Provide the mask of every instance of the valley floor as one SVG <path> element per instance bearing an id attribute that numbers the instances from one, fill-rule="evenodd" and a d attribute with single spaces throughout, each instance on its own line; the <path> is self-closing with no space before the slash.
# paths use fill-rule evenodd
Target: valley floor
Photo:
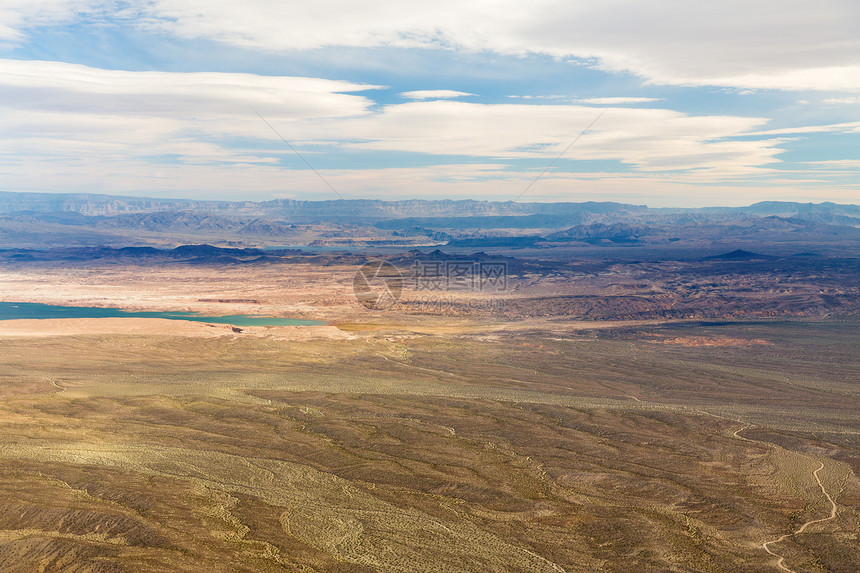
<path id="1" fill-rule="evenodd" d="M 331 320 L 329 326 L 232 328 L 153 319 L 84 319 L 0 322 L 0 571 L 427 571 L 852 572 L 860 569 L 860 322 L 851 319 L 816 321 L 774 320 L 711 322 L 531 320 L 422 316 L 356 310 L 339 275 L 310 269 L 314 281 L 289 276 L 276 292 L 258 284 L 224 293 L 189 274 L 185 282 L 120 283 L 100 290 L 72 277 L 64 288 L 54 275 L 5 275 L 4 299 L 75 304 L 126 297 L 124 307 L 230 313 L 257 310 Z M 269 304 L 212 301 L 265 298 Z"/>

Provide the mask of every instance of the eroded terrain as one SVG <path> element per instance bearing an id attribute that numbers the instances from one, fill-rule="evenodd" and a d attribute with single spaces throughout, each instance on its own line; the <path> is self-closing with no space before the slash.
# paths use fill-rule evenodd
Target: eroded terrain
<path id="1" fill-rule="evenodd" d="M 310 317 L 332 321 L 328 326 L 232 328 L 153 319 L 83 319 L 0 322 L 0 569 L 11 571 L 632 571 L 781 571 L 814 572 L 860 570 L 860 386 L 860 322 L 846 318 L 673 323 L 652 319 L 588 321 L 581 317 L 454 316 L 366 310 L 351 299 L 351 268 L 272 266 L 253 273 L 230 267 L 172 267 L 149 273 L 129 267 L 3 272 L 5 300 Z M 522 278 L 519 292 L 540 293 L 549 283 Z"/>

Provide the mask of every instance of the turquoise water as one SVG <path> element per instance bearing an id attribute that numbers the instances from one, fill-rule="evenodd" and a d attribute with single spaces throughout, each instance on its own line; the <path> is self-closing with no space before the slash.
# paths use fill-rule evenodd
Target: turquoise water
<path id="1" fill-rule="evenodd" d="M 236 326 L 274 326 L 297 325 L 319 325 L 325 323 L 319 321 L 247 315 L 207 316 L 189 312 L 151 312 L 129 311 L 110 308 L 60 306 L 35 303 L 11 302 L 0 302 L 0 320 L 25 319 L 86 318 L 122 317 L 155 318 L 235 325 Z"/>

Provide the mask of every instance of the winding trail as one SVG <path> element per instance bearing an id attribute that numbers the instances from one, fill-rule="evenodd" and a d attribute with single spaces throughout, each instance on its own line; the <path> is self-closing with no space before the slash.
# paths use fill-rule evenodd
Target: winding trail
<path id="1" fill-rule="evenodd" d="M 46 380 L 52 385 L 58 389 L 60 391 L 56 393 L 58 394 L 64 392 L 68 389 L 67 388 L 59 385 L 52 379 L 47 377 L 42 377 Z"/>
<path id="2" fill-rule="evenodd" d="M 819 467 L 813 471 L 813 476 L 815 480 L 831 507 L 830 514 L 828 517 L 810 520 L 801 525 L 796 531 L 782 535 L 778 539 L 762 543 L 762 548 L 769 554 L 777 558 L 776 566 L 782 570 L 791 573 L 798 573 L 784 564 L 785 558 L 786 557 L 770 549 L 770 545 L 777 544 L 792 536 L 803 533 L 810 525 L 826 522 L 835 519 L 837 514 L 837 505 L 825 488 L 819 476 L 819 472 L 824 469 L 825 464 L 821 461 Z M 747 426 L 734 431 L 733 436 L 741 440 L 758 443 L 768 443 L 749 439 L 739 435 L 738 432 L 751 427 Z M 774 447 L 773 444 L 767 444 Z"/>

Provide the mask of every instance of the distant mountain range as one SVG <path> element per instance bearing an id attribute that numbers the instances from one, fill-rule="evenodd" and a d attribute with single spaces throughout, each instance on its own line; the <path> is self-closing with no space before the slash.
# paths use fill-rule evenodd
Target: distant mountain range
<path id="1" fill-rule="evenodd" d="M 0 214 L 27 211 L 46 213 L 77 213 L 82 215 L 97 216 L 174 211 L 191 211 L 230 216 L 252 216 L 289 219 L 304 219 L 296 222 L 316 222 L 338 217 L 355 218 L 392 219 L 412 217 L 453 217 L 535 215 L 569 216 L 583 213 L 600 214 L 625 213 L 681 213 L 724 214 L 741 213 L 760 216 L 800 217 L 804 218 L 840 216 L 860 219 L 860 206 L 829 203 L 806 203 L 771 201 L 761 202 L 745 207 L 665 208 L 650 208 L 646 206 L 609 202 L 570 202 L 538 203 L 532 202 L 457 200 L 421 200 L 417 199 L 397 201 L 367 200 L 336 200 L 314 201 L 283 199 L 259 202 L 247 201 L 205 201 L 184 199 L 148 198 L 90 194 L 21 193 L 0 191 Z"/>
<path id="2" fill-rule="evenodd" d="M 200 201 L 180 199 L 160 199 L 87 194 L 61 194 L 0 192 L 0 214 L 28 211 L 43 213 L 76 213 L 89 216 L 110 216 L 162 212 L 191 211 L 231 217 L 259 217 L 286 220 L 296 223 L 313 223 L 341 220 L 362 223 L 384 219 L 415 217 L 449 217 L 526 215 L 540 214 L 573 215 L 579 213 L 647 212 L 648 207 L 608 202 L 561 203 L 529 203 L 464 200 L 411 200 L 393 201 L 371 200 L 338 200 L 312 201 L 281 199 L 260 202 L 244 201 Z"/>
<path id="3" fill-rule="evenodd" d="M 269 201 L 205 201 L 143 198 L 87 194 L 52 194 L 0 192 L 0 247 L 48 248 L 58 246 L 175 246 L 181 244 L 205 242 L 227 247 L 251 247 L 293 245 L 341 246 L 425 246 L 442 245 L 475 247 L 624 246 L 705 243 L 801 243 L 854 244 L 860 240 L 860 206 L 829 203 L 760 202 L 746 207 L 658 208 L 611 202 L 555 203 L 528 203 L 463 200 L 406 200 L 402 201 L 356 200 L 307 201 L 284 199 Z"/>

